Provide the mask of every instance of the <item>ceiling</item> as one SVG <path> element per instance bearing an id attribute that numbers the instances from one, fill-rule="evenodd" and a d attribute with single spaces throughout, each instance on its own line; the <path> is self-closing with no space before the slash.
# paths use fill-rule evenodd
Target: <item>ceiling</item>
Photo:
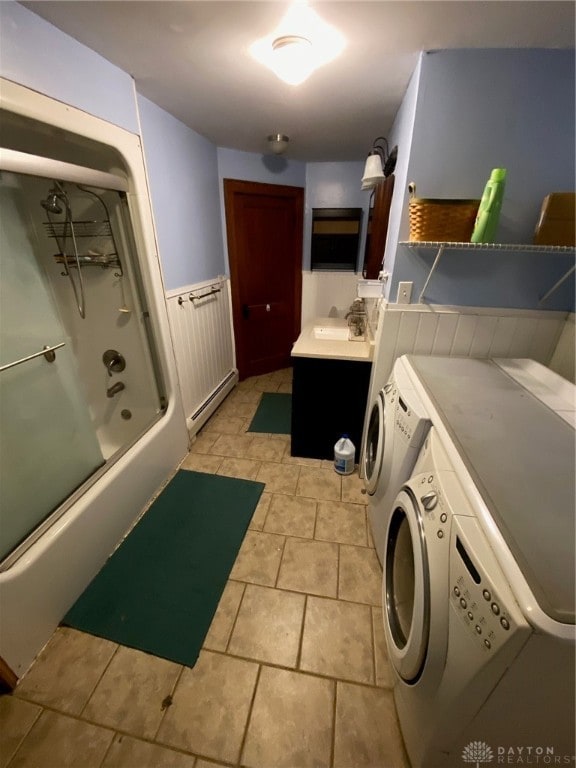
<path id="1" fill-rule="evenodd" d="M 288 2 L 228 0 L 117 0 L 111 3 L 100 0 L 37 0 L 22 4 L 133 76 L 139 92 L 218 146 L 259 153 L 266 152 L 266 135 L 278 132 L 291 137 L 287 157 L 307 161 L 339 161 L 363 159 L 376 136 L 388 134 L 421 50 L 460 48 L 574 47 L 575 3 L 525 0 L 461 0 L 309 1 L 318 14 L 346 37 L 347 47 L 338 59 L 316 71 L 300 86 L 287 86 L 251 57 L 248 48 L 256 39 L 272 33 L 288 7 Z"/>

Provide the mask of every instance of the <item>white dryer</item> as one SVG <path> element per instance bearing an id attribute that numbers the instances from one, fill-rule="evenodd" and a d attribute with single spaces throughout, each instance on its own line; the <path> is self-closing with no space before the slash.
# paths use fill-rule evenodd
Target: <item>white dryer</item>
<path id="1" fill-rule="evenodd" d="M 393 501 L 401 485 L 410 475 L 430 424 L 427 414 L 406 371 L 404 358 L 399 358 L 395 363 L 390 379 L 378 393 L 372 404 L 362 451 L 363 471 L 365 487 L 368 494 L 368 515 L 375 547 L 379 559 L 382 564 L 389 511 Z"/>
<path id="2" fill-rule="evenodd" d="M 420 392 L 433 423 L 412 475 L 394 501 L 387 528 L 383 582 L 384 622 L 390 660 L 396 677 L 394 693 L 401 728 L 413 768 L 446 768 L 472 762 L 520 762 L 531 754 L 533 763 L 563 764 L 574 761 L 574 683 L 576 636 L 574 601 L 574 430 L 556 413 L 489 361 L 453 362 L 441 376 L 432 361 L 423 358 L 411 363 L 423 383 Z"/>

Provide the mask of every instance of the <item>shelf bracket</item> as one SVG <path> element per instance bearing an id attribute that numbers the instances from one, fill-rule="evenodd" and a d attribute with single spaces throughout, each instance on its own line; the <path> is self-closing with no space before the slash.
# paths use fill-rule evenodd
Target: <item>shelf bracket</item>
<path id="1" fill-rule="evenodd" d="M 541 305 L 572 275 L 576 270 L 576 265 L 573 265 L 550 289 L 539 301 L 538 304 Z"/>
<path id="2" fill-rule="evenodd" d="M 438 252 L 436 256 L 427 278 L 423 288 L 419 296 L 419 303 L 423 303 L 423 298 L 431 278 L 437 266 L 444 251 L 445 245 L 443 242 L 439 247 Z"/>

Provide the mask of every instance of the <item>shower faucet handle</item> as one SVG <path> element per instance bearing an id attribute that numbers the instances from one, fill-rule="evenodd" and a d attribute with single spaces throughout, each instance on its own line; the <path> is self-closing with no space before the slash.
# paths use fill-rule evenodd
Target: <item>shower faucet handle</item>
<path id="1" fill-rule="evenodd" d="M 108 372 L 108 376 L 112 376 L 112 373 L 118 373 L 124 371 L 126 364 L 125 358 L 117 350 L 109 349 L 105 351 L 102 357 L 103 362 Z"/>

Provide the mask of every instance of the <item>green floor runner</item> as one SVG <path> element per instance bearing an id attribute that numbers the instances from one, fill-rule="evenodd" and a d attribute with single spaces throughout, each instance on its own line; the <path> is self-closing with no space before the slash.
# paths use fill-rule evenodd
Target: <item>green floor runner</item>
<path id="1" fill-rule="evenodd" d="M 254 432 L 287 434 L 291 434 L 291 417 L 292 395 L 283 393 L 263 393 L 260 403 L 248 430 L 250 432 Z"/>
<path id="2" fill-rule="evenodd" d="M 262 483 L 182 470 L 174 477 L 66 615 L 62 623 L 76 629 L 192 667 L 195 663 L 249 523 L 264 487 Z"/>

